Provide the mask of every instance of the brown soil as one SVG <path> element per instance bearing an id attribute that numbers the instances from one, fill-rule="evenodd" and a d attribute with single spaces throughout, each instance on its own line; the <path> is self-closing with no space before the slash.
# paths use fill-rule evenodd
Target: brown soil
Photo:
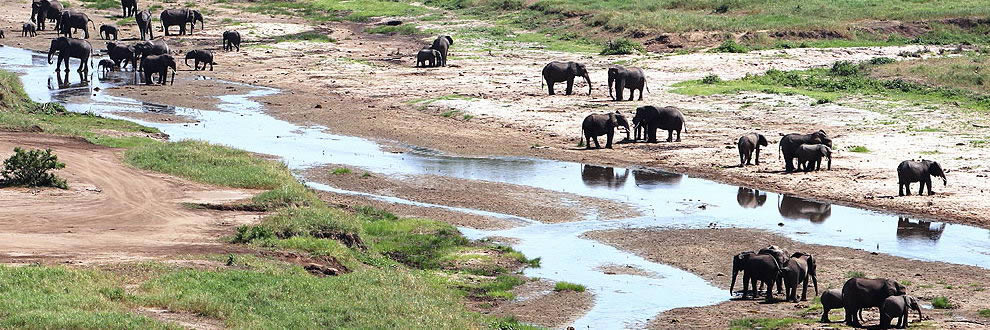
<path id="1" fill-rule="evenodd" d="M 169 176 L 135 169 L 123 164 L 114 149 L 93 145 L 80 139 L 66 138 L 33 133 L 0 132 L 0 158 L 8 158 L 14 147 L 41 149 L 49 148 L 68 166 L 56 173 L 68 181 L 70 189 L 40 188 L 0 188 L 0 205 L 4 205 L 4 211 L 0 218 L 0 262 L 18 262 L 44 260 L 124 260 L 193 253 L 223 252 L 228 250 L 218 239 L 237 225 L 253 221 L 258 216 L 248 212 L 217 212 L 186 209 L 182 203 L 222 203 L 251 197 L 256 191 L 226 189 L 195 183 Z"/>
<path id="2" fill-rule="evenodd" d="M 731 257 L 740 251 L 756 250 L 769 244 L 781 246 L 791 252 L 800 251 L 814 255 L 818 261 L 819 291 L 840 287 L 848 278 L 848 272 L 859 271 L 872 278 L 880 277 L 894 279 L 908 285 L 910 294 L 923 300 L 923 304 L 930 306 L 933 299 L 940 296 L 948 297 L 954 308 L 946 310 L 928 309 L 923 311 L 928 324 L 938 328 L 972 327 L 976 324 L 955 322 L 963 319 L 990 325 L 990 319 L 978 315 L 979 310 L 990 308 L 990 271 L 977 267 L 935 262 L 924 262 L 848 248 L 799 243 L 781 236 L 761 231 L 740 229 L 698 229 L 656 230 L 645 229 L 589 232 L 586 236 L 635 253 L 652 261 L 668 264 L 694 273 L 720 288 L 728 289 L 731 278 Z M 761 300 L 734 300 L 711 306 L 694 308 L 681 308 L 662 313 L 649 324 L 653 328 L 727 328 L 731 320 L 745 318 L 772 318 L 793 317 L 808 320 L 814 328 L 822 325 L 815 323 L 821 316 L 821 308 L 808 310 L 815 295 L 813 289 L 809 287 L 808 300 L 797 304 L 786 302 L 763 304 Z M 870 324 L 876 324 L 880 315 L 874 309 L 864 313 Z M 842 312 L 835 312 L 829 317 L 833 322 L 842 320 Z M 737 288 L 741 286 L 741 277 L 736 281 Z M 916 321 L 916 313 L 910 320 Z"/>
<path id="3" fill-rule="evenodd" d="M 581 292 L 566 291 L 560 292 L 553 291 L 554 283 L 546 280 L 533 280 L 515 288 L 511 291 L 518 297 L 513 301 L 498 304 L 490 313 L 499 316 L 515 316 L 519 321 L 549 328 L 563 328 L 583 315 L 593 304 L 593 296 L 589 291 Z"/>

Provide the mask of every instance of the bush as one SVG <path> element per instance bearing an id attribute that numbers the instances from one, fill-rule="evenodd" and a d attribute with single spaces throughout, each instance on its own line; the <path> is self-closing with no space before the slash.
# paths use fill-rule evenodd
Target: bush
<path id="1" fill-rule="evenodd" d="M 932 304 L 933 308 L 938 309 L 949 309 L 953 307 L 951 303 L 948 298 L 943 296 L 940 296 L 933 299 Z"/>
<path id="2" fill-rule="evenodd" d="M 52 154 L 51 149 L 41 150 L 34 149 L 29 151 L 16 147 L 14 150 L 15 154 L 4 161 L 4 167 L 2 171 L 2 181 L 0 181 L 0 186 L 22 186 L 35 187 L 48 186 L 64 189 L 68 188 L 66 181 L 48 171 L 63 169 L 66 165 L 58 161 L 57 155 Z"/>
<path id="3" fill-rule="evenodd" d="M 730 39 L 723 42 L 720 46 L 714 48 L 709 52 L 718 53 L 745 53 L 749 51 L 748 48 Z"/>
<path id="4" fill-rule="evenodd" d="M 623 55 L 637 53 L 641 53 L 645 52 L 644 47 L 638 43 L 624 38 L 620 38 L 622 39 L 612 40 L 605 44 L 605 48 L 601 51 L 600 55 Z"/>
<path id="5" fill-rule="evenodd" d="M 858 75 L 860 72 L 860 66 L 850 61 L 839 61 L 833 64 L 830 70 L 830 74 L 837 76 L 849 76 Z"/>
<path id="6" fill-rule="evenodd" d="M 722 82 L 722 80 L 718 75 L 712 74 L 710 74 L 706 76 L 700 81 L 704 84 L 716 84 Z"/>
<path id="7" fill-rule="evenodd" d="M 568 291 L 583 292 L 587 289 L 583 285 L 572 283 L 562 281 L 555 284 L 554 291 Z"/>
<path id="8" fill-rule="evenodd" d="M 877 57 L 870 60 L 869 63 L 874 65 L 878 65 L 891 64 L 896 62 L 897 61 L 893 59 L 888 57 Z"/>

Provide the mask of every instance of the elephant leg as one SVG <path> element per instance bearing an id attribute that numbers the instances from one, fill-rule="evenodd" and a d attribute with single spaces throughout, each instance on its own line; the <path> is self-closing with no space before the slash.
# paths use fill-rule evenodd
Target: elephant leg
<path id="1" fill-rule="evenodd" d="M 740 167 L 745 167 L 747 163 L 746 159 L 746 155 L 744 151 L 740 151 L 740 155 L 739 153 L 740 159 Z"/>
<path id="2" fill-rule="evenodd" d="M 617 79 L 615 82 L 615 93 L 616 95 L 615 100 L 618 101 L 623 101 L 624 83 L 623 85 L 622 79 Z"/>
<path id="3" fill-rule="evenodd" d="M 607 135 L 606 133 L 607 139 L 606 148 L 611 149 L 612 149 L 612 145 L 614 132 L 612 132 L 610 131 Z"/>
<path id="4" fill-rule="evenodd" d="M 899 192 L 899 196 L 904 196 L 904 187 L 905 185 L 901 183 L 898 183 Z"/>
<path id="5" fill-rule="evenodd" d="M 667 142 L 672 142 L 673 140 L 673 130 L 668 130 L 668 135 Z"/>
<path id="6" fill-rule="evenodd" d="M 856 319 L 856 315 L 857 309 L 855 308 L 848 307 L 844 307 L 845 313 L 845 319 L 844 321 L 846 325 L 853 326 L 858 326 L 858 323 Z"/>
<path id="7" fill-rule="evenodd" d="M 907 197 L 911 195 L 910 188 L 910 183 L 906 183 L 904 184 L 905 188 Z"/>
<path id="8" fill-rule="evenodd" d="M 830 323 L 830 321 L 828 315 L 828 314 L 830 310 L 829 308 L 824 308 L 823 306 L 823 312 L 822 316 L 820 320 L 820 323 Z"/>
<path id="9" fill-rule="evenodd" d="M 926 182 L 928 188 L 929 196 L 934 195 L 934 193 L 932 189 L 932 183 L 930 179 Z"/>
<path id="10" fill-rule="evenodd" d="M 924 195 L 925 185 L 926 187 L 926 183 L 923 179 L 919 184 L 919 190 L 918 195 L 920 196 Z"/>
<path id="11" fill-rule="evenodd" d="M 641 101 L 643 100 L 643 94 L 644 88 L 640 88 L 639 91 L 639 96 L 638 100 Z"/>
<path id="12" fill-rule="evenodd" d="M 749 291 L 750 278 L 747 276 L 744 271 L 743 276 L 743 293 L 741 299 L 745 300 Z"/>
<path id="13" fill-rule="evenodd" d="M 597 136 L 593 136 L 592 138 L 595 144 L 595 148 L 598 149 L 600 149 L 601 148 L 599 142 L 597 138 Z"/>
<path id="14" fill-rule="evenodd" d="M 807 278 L 803 280 L 802 296 L 801 301 L 807 301 L 807 296 L 808 282 Z"/>
<path id="15" fill-rule="evenodd" d="M 572 95 L 573 86 L 574 82 L 574 78 L 572 77 L 567 80 L 566 93 L 565 95 Z"/>
<path id="16" fill-rule="evenodd" d="M 545 79 L 548 87 L 548 92 L 550 96 L 555 95 L 554 88 L 554 83 L 548 78 Z"/>
<path id="17" fill-rule="evenodd" d="M 767 283 L 766 294 L 766 302 L 773 302 L 773 296 L 772 298 L 773 292 L 773 281 L 772 279 L 770 283 Z"/>
<path id="18" fill-rule="evenodd" d="M 628 101 L 632 101 L 634 100 L 635 90 L 636 89 L 630 89 L 630 94 L 628 100 Z"/>
<path id="19" fill-rule="evenodd" d="M 676 131 L 677 135 L 676 142 L 681 142 L 681 130 L 679 129 Z"/>
<path id="20" fill-rule="evenodd" d="M 755 153 L 755 165 L 759 165 L 760 163 L 760 149 L 758 148 L 756 148 Z"/>
<path id="21" fill-rule="evenodd" d="M 586 136 L 585 139 L 586 140 L 585 143 L 586 149 L 591 149 L 591 141 L 592 137 L 588 136 Z"/>
<path id="22" fill-rule="evenodd" d="M 777 292 L 778 294 L 782 293 L 783 277 L 778 276 L 776 280 Z"/>
<path id="23" fill-rule="evenodd" d="M 647 130 L 648 134 L 648 142 L 651 143 L 657 143 L 656 135 L 657 131 L 657 127 L 653 125 L 650 125 Z"/>

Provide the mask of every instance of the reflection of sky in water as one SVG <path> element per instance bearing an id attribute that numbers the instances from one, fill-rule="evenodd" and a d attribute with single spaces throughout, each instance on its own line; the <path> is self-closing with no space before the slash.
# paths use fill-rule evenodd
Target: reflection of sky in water
<path id="1" fill-rule="evenodd" d="M 327 163 L 351 165 L 386 174 L 424 174 L 516 184 L 625 202 L 637 206 L 646 216 L 641 218 L 610 221 L 591 220 L 562 224 L 537 224 L 499 231 L 462 230 L 472 239 L 493 235 L 519 238 L 516 248 L 531 257 L 542 257 L 543 267 L 526 271 L 528 275 L 583 283 L 595 291 L 597 305 L 576 324 L 610 328 L 620 326 L 631 320 L 645 320 L 660 311 L 676 307 L 707 305 L 726 299 L 727 295 L 695 276 L 674 268 L 654 263 L 596 242 L 580 238 L 583 233 L 592 230 L 665 226 L 701 228 L 713 222 L 723 226 L 764 229 L 804 242 L 849 247 L 925 260 L 934 260 L 990 267 L 990 237 L 987 230 L 967 226 L 900 220 L 896 216 L 737 187 L 654 170 L 605 167 L 537 159 L 505 157 L 478 158 L 449 156 L 428 149 L 416 148 L 406 153 L 389 153 L 370 140 L 329 134 L 320 127 L 300 127 L 264 114 L 261 104 L 248 99 L 275 93 L 272 89 L 258 88 L 245 95 L 220 96 L 222 111 L 203 111 L 179 107 L 158 106 L 96 93 L 87 104 L 68 104 L 69 110 L 105 114 L 123 111 L 166 112 L 198 119 L 196 124 L 140 123 L 160 129 L 175 139 L 199 139 L 260 153 L 278 155 L 294 170 Z M 3 67 L 23 73 L 27 91 L 36 101 L 65 100 L 65 94 L 92 95 L 91 87 L 75 87 L 67 91 L 50 92 L 46 83 L 51 76 L 44 58 L 22 50 L 0 47 L 0 61 Z M 660 279 L 626 275 L 605 275 L 594 269 L 606 263 L 631 264 L 663 275 Z M 433 206 L 399 199 L 369 196 L 399 203 Z M 315 188 L 352 193 L 317 184 L 309 184 Z M 514 218 L 510 216 L 473 212 L 477 214 Z M 98 82 L 94 86 L 106 88 L 106 84 Z M 127 83 L 123 77 L 114 83 Z"/>

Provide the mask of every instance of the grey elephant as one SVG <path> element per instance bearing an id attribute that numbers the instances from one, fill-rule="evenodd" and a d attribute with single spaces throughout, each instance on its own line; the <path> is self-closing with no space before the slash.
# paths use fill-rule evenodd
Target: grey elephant
<path id="1" fill-rule="evenodd" d="M 846 281 L 842 288 L 843 306 L 845 310 L 845 324 L 850 326 L 857 327 L 861 327 L 861 321 L 857 311 L 865 308 L 880 307 L 887 298 L 891 296 L 900 296 L 906 294 L 906 288 L 895 281 L 887 279 L 875 279 L 853 278 Z"/>
<path id="2" fill-rule="evenodd" d="M 136 14 L 138 7 L 137 0 L 121 0 L 122 16 L 125 17 L 130 17 Z"/>
<path id="3" fill-rule="evenodd" d="M 88 23 L 91 24 L 95 31 L 95 23 L 85 13 L 66 10 L 61 13 L 60 20 L 58 24 L 59 28 L 59 34 L 72 38 L 74 29 L 81 29 L 84 33 L 84 39 L 89 39 L 89 34 Z"/>
<path id="4" fill-rule="evenodd" d="M 236 48 L 239 53 L 239 47 L 242 41 L 240 33 L 237 31 L 225 31 L 222 36 L 223 36 L 223 49 L 226 51 L 232 51 Z"/>
<path id="5" fill-rule="evenodd" d="M 174 80 L 176 68 L 176 60 L 170 55 L 164 54 L 166 55 L 152 55 L 143 57 L 141 66 L 143 67 L 145 84 L 150 85 L 153 83 L 152 74 L 159 74 L 159 79 L 158 84 L 165 85 L 168 81 L 167 73 L 169 69 L 171 69 L 172 75 L 171 84 L 174 84 Z"/>
<path id="6" fill-rule="evenodd" d="M 759 166 L 760 146 L 764 147 L 768 146 L 768 142 L 764 135 L 757 133 L 749 133 L 739 138 L 737 145 L 740 157 L 740 166 L 744 167 L 747 165 L 752 165 L 753 158 L 753 154 L 755 151 L 755 164 Z"/>
<path id="7" fill-rule="evenodd" d="M 137 66 L 133 47 L 108 41 L 106 46 L 107 50 L 108 57 L 113 61 L 115 67 L 123 69 L 130 63 L 132 70 L 136 70 Z"/>
<path id="8" fill-rule="evenodd" d="M 447 64 L 448 54 L 450 46 L 454 43 L 452 38 L 449 36 L 440 36 L 434 40 L 430 48 L 438 51 L 440 56 L 438 58 L 437 62 L 437 66 L 446 66 Z"/>
<path id="9" fill-rule="evenodd" d="M 750 251 L 745 251 L 733 257 L 732 265 L 733 277 L 730 284 L 730 293 L 733 291 L 736 278 L 739 271 L 743 272 L 743 290 L 742 299 L 745 299 L 750 292 L 749 287 L 751 284 L 753 288 L 752 297 L 757 298 L 757 282 L 767 286 L 766 297 L 767 302 L 773 302 L 772 293 L 772 285 L 779 277 L 782 270 L 782 265 L 772 255 L 763 255 Z"/>
<path id="10" fill-rule="evenodd" d="M 56 22 L 55 30 L 59 31 L 59 22 L 61 18 L 61 14 L 65 7 L 57 0 L 41 0 L 32 3 L 32 16 L 39 30 L 46 30 L 46 21 L 53 20 Z"/>
<path id="11" fill-rule="evenodd" d="M 797 147 L 796 154 L 798 160 L 797 169 L 801 170 L 803 166 L 804 172 L 816 171 L 820 170 L 820 166 L 823 158 L 827 158 L 827 169 L 831 170 L 832 156 L 832 152 L 831 148 L 823 144 L 804 144 Z"/>
<path id="12" fill-rule="evenodd" d="M 597 149 L 601 149 L 597 137 L 603 135 L 607 136 L 606 148 L 612 149 L 613 136 L 615 128 L 620 127 L 625 127 L 627 136 L 625 140 L 629 140 L 629 123 L 622 114 L 617 111 L 616 113 L 598 114 L 592 114 L 587 116 L 584 120 L 582 126 L 582 135 L 585 140 L 587 149 L 591 149 L 591 141 L 593 140 Z"/>
<path id="13" fill-rule="evenodd" d="M 549 95 L 555 95 L 553 87 L 555 83 L 562 82 L 566 82 L 566 95 L 572 95 L 575 77 L 583 77 L 587 83 L 589 90 L 588 95 L 591 95 L 592 85 L 589 74 L 584 64 L 573 62 L 564 62 L 554 61 L 549 63 L 543 68 L 542 73 L 543 82 L 547 84 L 548 91 Z M 542 90 L 542 82 L 541 87 Z"/>
<path id="14" fill-rule="evenodd" d="M 618 101 L 623 101 L 623 93 L 625 89 L 630 89 L 629 101 L 632 101 L 636 90 L 639 90 L 639 101 L 643 101 L 643 93 L 644 89 L 648 90 L 648 88 L 645 74 L 641 68 L 625 68 L 621 66 L 613 66 L 608 69 L 608 80 L 609 96 L 613 98 L 613 87 L 615 92 L 613 100 Z"/>
<path id="15" fill-rule="evenodd" d="M 747 188 L 743 187 L 739 187 L 737 191 L 737 202 L 741 207 L 746 208 L 756 208 L 764 205 L 767 199 L 767 194 L 755 189 Z"/>
<path id="16" fill-rule="evenodd" d="M 150 11 L 145 10 L 138 12 L 135 16 L 135 20 L 138 27 L 140 31 L 141 36 L 141 40 L 145 40 L 154 39 L 153 33 L 152 22 L 152 17 Z"/>
<path id="17" fill-rule="evenodd" d="M 169 36 L 169 27 L 177 25 L 180 27 L 179 35 L 186 35 L 186 24 L 190 25 L 189 35 L 193 34 L 195 22 L 199 21 L 201 24 L 201 29 L 204 28 L 204 19 L 202 15 L 199 11 L 185 8 L 179 9 L 168 9 L 163 11 L 160 15 L 160 22 L 166 37 Z"/>
<path id="18" fill-rule="evenodd" d="M 918 195 L 922 195 L 927 184 L 929 195 L 933 195 L 931 176 L 942 177 L 944 187 L 948 183 L 944 171 L 938 162 L 927 160 L 918 161 L 912 160 L 907 160 L 900 163 L 897 169 L 898 176 L 899 196 L 910 195 L 910 183 L 915 182 L 920 182 Z"/>
<path id="19" fill-rule="evenodd" d="M 24 37 L 33 37 L 37 36 L 37 29 L 34 23 L 24 23 L 22 26 L 21 36 Z"/>
<path id="20" fill-rule="evenodd" d="M 80 60 L 80 64 L 76 72 L 89 73 L 89 62 L 92 52 L 92 45 L 86 40 L 63 37 L 59 37 L 52 40 L 48 54 L 48 63 L 52 65 L 52 58 L 57 52 L 57 62 L 56 73 L 60 70 L 62 63 L 65 63 L 65 71 L 69 72 L 69 62 L 70 58 L 76 58 Z"/>
<path id="21" fill-rule="evenodd" d="M 823 309 L 823 313 L 820 322 L 825 323 L 830 323 L 829 317 L 828 315 L 831 310 L 835 309 L 839 309 L 844 307 L 842 300 L 842 293 L 841 289 L 831 289 L 826 291 L 821 295 L 820 300 Z"/>
<path id="22" fill-rule="evenodd" d="M 101 74 L 105 77 L 109 72 L 115 71 L 115 66 L 113 61 L 109 59 L 103 59 L 98 62 L 98 70 L 99 68 Z"/>
<path id="23" fill-rule="evenodd" d="M 812 255 L 800 252 L 797 252 L 792 255 L 784 266 L 784 270 L 782 275 L 785 286 L 787 290 L 787 299 L 794 302 L 798 302 L 796 293 L 798 285 L 802 285 L 802 290 L 801 301 L 807 301 L 807 291 L 809 279 L 813 281 L 816 296 L 818 294 L 818 290 L 816 270 L 816 262 Z"/>
<path id="24" fill-rule="evenodd" d="M 818 131 L 810 134 L 798 134 L 794 133 L 785 135 L 780 141 L 778 148 L 779 155 L 782 155 L 785 161 L 785 169 L 787 173 L 796 170 L 792 160 L 797 157 L 796 153 L 799 146 L 806 144 L 823 144 L 831 148 L 832 146 L 832 142 L 823 130 Z"/>
<path id="25" fill-rule="evenodd" d="M 673 131 L 677 133 L 676 141 L 680 143 L 682 128 L 686 133 L 686 127 L 684 117 L 682 113 L 678 108 L 669 106 L 660 108 L 653 106 L 643 106 L 637 108 L 633 120 L 637 133 L 641 127 L 645 129 L 646 136 L 649 143 L 657 143 L 656 132 L 658 129 L 667 130 L 668 134 L 667 142 L 673 141 Z"/>
<path id="26" fill-rule="evenodd" d="M 889 327 L 892 319 L 897 318 L 898 321 L 895 327 L 901 329 L 907 328 L 909 322 L 908 318 L 911 310 L 917 310 L 919 322 L 923 317 L 918 299 L 912 296 L 903 295 L 901 296 L 892 296 L 887 298 L 880 307 L 881 318 L 880 319 L 880 328 L 885 329 Z"/>
<path id="27" fill-rule="evenodd" d="M 210 67 L 210 71 L 213 71 L 214 61 L 214 57 L 213 53 L 207 50 L 193 50 L 186 53 L 184 60 L 186 66 L 188 67 L 188 59 L 194 59 L 194 70 L 200 70 L 200 63 L 202 63 L 202 70 L 206 71 L 206 66 L 209 65 Z"/>
<path id="28" fill-rule="evenodd" d="M 143 70 L 143 60 L 146 56 L 170 54 L 170 50 L 164 39 L 156 39 L 151 41 L 145 41 L 139 42 L 133 45 L 134 54 L 135 58 L 141 58 L 142 62 L 140 62 L 138 70 Z"/>
<path id="29" fill-rule="evenodd" d="M 778 262 L 781 268 L 781 272 L 783 272 L 783 268 L 788 261 L 790 254 L 787 250 L 775 245 L 768 245 L 768 246 L 759 250 L 757 254 L 764 255 L 769 255 L 774 257 Z M 777 288 L 777 293 L 783 293 L 783 277 L 778 277 L 775 281 Z"/>
<path id="30" fill-rule="evenodd" d="M 115 26 L 106 24 L 102 24 L 99 29 L 100 35 L 104 40 L 118 40 L 119 29 Z"/>
<path id="31" fill-rule="evenodd" d="M 417 58 L 416 67 L 437 67 L 437 60 L 441 57 L 440 53 L 436 50 L 431 48 L 425 48 L 420 50 L 417 54 Z"/>

